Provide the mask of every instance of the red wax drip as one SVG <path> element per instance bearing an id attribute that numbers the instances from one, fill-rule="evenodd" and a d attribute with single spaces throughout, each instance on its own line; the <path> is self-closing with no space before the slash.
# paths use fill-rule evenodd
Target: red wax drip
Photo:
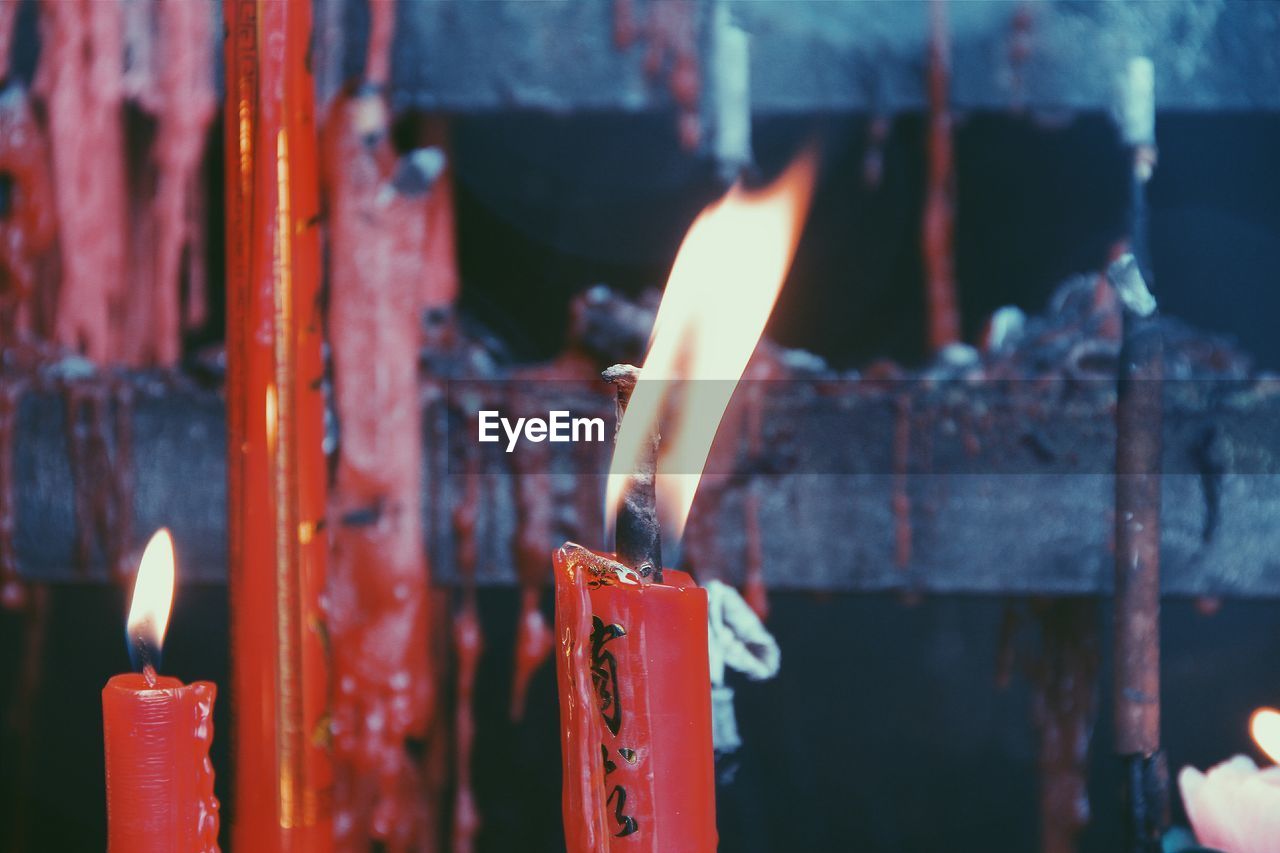
<path id="1" fill-rule="evenodd" d="M 481 480 L 475 453 L 466 458 L 463 493 L 453 515 L 455 540 L 457 544 L 456 561 L 462 588 L 462 604 L 453 620 L 453 638 L 456 657 L 454 731 L 456 763 L 456 787 L 452 819 L 452 846 L 455 853 L 470 853 L 481 822 L 472 787 L 471 762 L 475 729 L 473 695 L 476 670 L 484 643 L 476 606 L 475 573 L 477 562 L 477 522 L 479 511 Z"/>
<path id="2" fill-rule="evenodd" d="M 895 523 L 895 564 L 904 569 L 910 562 L 912 549 L 911 501 L 908 489 L 908 472 L 910 448 L 911 414 L 911 402 L 909 396 L 898 396 L 894 403 L 895 419 L 893 446 L 892 510 Z"/>
<path id="3" fill-rule="evenodd" d="M 1012 109 L 1019 112 L 1025 104 L 1025 67 L 1031 55 L 1033 42 L 1032 34 L 1034 21 L 1032 11 L 1028 3 L 1022 2 L 1011 19 L 1007 54 L 1011 72 Z"/>
<path id="4" fill-rule="evenodd" d="M 744 589 L 744 597 L 748 604 L 762 620 L 767 619 L 769 608 L 768 595 L 763 576 L 763 546 L 760 525 L 760 498 L 759 487 L 754 481 L 747 491 L 744 502 L 745 512 L 745 527 L 746 555 Z"/>
<path id="5" fill-rule="evenodd" d="M 1032 685 L 1032 717 L 1038 732 L 1041 834 L 1041 849 L 1050 853 L 1069 853 L 1077 848 L 1078 836 L 1090 820 L 1087 780 L 1089 746 L 1097 714 L 1099 650 L 1097 636 L 1097 604 L 1092 599 L 1032 600 L 1030 610 L 1040 629 L 1040 648 L 1020 661 Z M 1020 614 L 1012 608 L 1006 610 L 1001 633 L 998 684 L 1006 686 L 1019 657 L 1015 643 Z"/>
<path id="6" fill-rule="evenodd" d="M 517 527 L 514 546 L 517 576 L 521 587 L 521 607 L 516 635 L 515 661 L 510 710 L 511 719 L 518 720 L 523 716 L 528 686 L 533 674 L 550 653 L 552 637 L 539 607 L 539 595 L 550 567 L 547 555 L 547 543 L 551 541 L 553 520 L 552 513 L 554 502 L 549 500 L 551 455 L 549 444 L 530 445 L 531 452 L 515 473 L 515 492 Z"/>
<path id="7" fill-rule="evenodd" d="M 76 526 L 75 551 L 77 567 L 83 573 L 89 568 L 91 541 L 93 526 L 90 504 L 94 485 L 89 471 L 88 434 L 91 427 L 86 424 L 82 408 L 89 408 L 91 424 L 94 407 L 92 396 L 87 396 L 78 384 L 71 383 L 66 386 L 64 401 L 65 407 L 69 457 L 73 483 L 73 501 Z"/>
<path id="8" fill-rule="evenodd" d="M 1106 267 L 1095 276 L 1092 312 L 1096 327 L 1092 330 L 1093 336 L 1109 341 L 1120 342 L 1123 330 L 1122 312 L 1116 291 L 1106 277 L 1105 268 L 1129 251 L 1128 239 L 1122 239 L 1115 242 L 1109 249 Z"/>
<path id="9" fill-rule="evenodd" d="M 598 713 L 598 701 L 592 685 L 590 643 L 592 628 L 592 604 L 588 588 L 589 557 L 567 547 L 555 553 L 555 596 L 556 632 L 558 640 L 557 675 L 561 709 L 560 720 L 563 773 L 562 807 L 566 846 L 569 853 L 597 853 L 608 850 L 611 833 L 606 815 L 604 767 L 599 748 L 604 729 Z"/>
<path id="10" fill-rule="evenodd" d="M 0 344 L 14 345 L 19 330 L 32 324 L 29 302 L 39 283 L 41 263 L 53 245 L 56 225 L 45 134 L 32 113 L 30 100 L 25 92 L 9 90 L 0 101 L 0 171 L 12 180 L 10 199 L 11 209 L 0 221 Z M 18 3 L 0 3 L 7 17 L 0 17 L 0 32 L 5 42 L 9 42 L 13 11 Z M 7 62 L 8 48 L 0 48 L 0 58 Z"/>
<path id="11" fill-rule="evenodd" d="M 102 3 L 92 0 L 45 0 L 40 11 L 42 54 L 36 87 L 46 109 L 53 178 L 49 180 L 40 133 L 26 117 L 25 97 L 8 97 L 0 119 L 0 167 L 15 177 L 18 214 L 0 223 L 0 266 L 9 280 L 8 293 L 24 299 L 37 275 L 49 285 L 39 297 L 57 306 L 31 305 L 23 322 L 97 361 L 172 366 L 180 356 L 180 292 L 185 279 L 191 323 L 204 317 L 203 207 L 196 192 L 206 133 L 217 103 L 211 77 L 213 39 L 210 5 L 200 2 L 141 4 Z M 154 144 L 125 151 L 125 96 L 155 116 Z M 56 228 L 61 256 L 58 270 L 41 270 L 41 257 L 50 246 Z M 0 18 L 4 41 L 10 40 L 11 20 Z M 127 42 L 130 69 L 124 69 Z"/>
<path id="12" fill-rule="evenodd" d="M 93 381 L 68 381 L 64 387 L 69 455 L 74 486 L 73 495 L 76 523 L 75 553 L 79 570 L 88 571 L 96 549 L 101 550 L 109 572 L 119 579 L 127 575 L 126 557 L 132 525 L 133 487 L 132 438 L 132 389 L 125 383 Z"/>
<path id="13" fill-rule="evenodd" d="M 50 127 L 55 200 L 60 232 L 62 274 L 54 332 L 57 341 L 102 362 L 115 358 L 119 345 L 112 324 L 122 311 L 126 288 L 127 213 L 122 105 L 122 4 L 79 0 L 44 0 L 40 7 L 41 61 L 36 86 L 44 101 Z"/>
<path id="14" fill-rule="evenodd" d="M 369 0 L 370 24 L 370 35 L 365 70 L 365 82 L 376 87 L 383 87 L 390 81 L 390 50 L 394 31 L 395 15 L 395 8 L 391 0 Z"/>
<path id="15" fill-rule="evenodd" d="M 1069 853 L 1077 849 L 1077 837 L 1091 819 L 1087 787 L 1088 749 L 1097 710 L 1097 681 L 1098 651 L 1091 621 L 1084 624 L 1072 611 L 1093 608 L 1093 603 L 1063 602 L 1059 613 L 1042 615 L 1042 623 L 1047 634 L 1045 650 L 1036 680 L 1036 689 L 1033 695 L 1033 713 L 1040 735 L 1042 850 L 1046 853 Z"/>
<path id="16" fill-rule="evenodd" d="M 26 588 L 19 572 L 15 542 L 16 524 L 16 497 L 14 477 L 15 453 L 15 435 L 18 412 L 25 383 L 20 380 L 0 380 L 0 605 L 9 610 L 20 609 L 26 602 Z"/>
<path id="17" fill-rule="evenodd" d="M 762 620 L 767 619 L 769 608 L 767 591 L 763 576 L 764 556 L 760 520 L 761 488 L 758 477 L 750 482 L 744 500 L 744 526 L 745 546 L 744 597 L 748 604 Z M 758 459 L 764 450 L 763 425 L 766 382 L 782 374 L 778 364 L 762 352 L 754 358 L 747 372 L 745 423 L 748 455 Z"/>
<path id="18" fill-rule="evenodd" d="M 11 58 L 11 50 L 14 26 L 17 18 L 21 3 L 16 0 L 0 3 L 0 79 L 7 78 L 10 72 Z"/>
<path id="19" fill-rule="evenodd" d="M 341 436 L 330 516 L 334 521 L 329 610 L 337 691 L 334 710 L 337 830 L 340 847 L 363 850 L 373 838 L 400 850 L 423 839 L 427 822 L 423 782 L 406 748 L 408 739 L 425 736 L 434 699 L 428 640 L 428 575 L 421 529 L 421 417 L 417 369 L 422 309 L 420 283 L 427 236 L 427 195 L 399 192 L 391 182 L 397 161 L 387 136 L 385 103 L 379 95 L 342 96 L 331 106 L 324 136 L 326 184 L 329 204 L 331 283 L 329 330 L 333 352 L 334 396 Z M 388 14 L 391 7 L 374 5 L 375 14 Z"/>
<path id="20" fill-rule="evenodd" d="M 514 722 L 523 718 L 529 684 L 533 675 L 546 660 L 551 650 L 553 637 L 539 606 L 540 585 L 525 585 L 521 591 L 521 606 L 517 632 L 515 656 L 515 673 L 513 679 L 510 715 Z"/>
<path id="21" fill-rule="evenodd" d="M 565 830 L 569 853 L 617 850 L 689 853 L 715 850 L 716 842 L 706 596 L 685 573 L 665 568 L 663 584 L 618 583 L 615 562 L 575 545 L 565 545 L 555 554 L 557 671 L 560 686 Z"/>
<path id="22" fill-rule="evenodd" d="M 644 29 L 646 41 L 644 67 L 646 75 L 655 79 L 665 73 L 666 83 L 678 109 L 678 128 L 680 143 L 687 151 L 696 148 L 701 141 L 702 131 L 698 108 L 701 86 L 697 38 L 697 5 L 689 0 L 664 0 L 648 4 L 648 15 Z M 614 39 L 616 48 L 625 50 L 635 42 L 637 27 L 632 0 L 615 0 L 613 9 Z"/>
<path id="23" fill-rule="evenodd" d="M 157 69 L 160 99 L 157 136 L 151 161 L 158 172 L 154 197 L 149 212 L 154 224 L 155 242 L 151 300 L 139 299 L 135 292 L 133 302 L 150 302 L 150 328 L 133 330 L 140 340 L 149 340 L 151 351 L 133 359 L 134 363 L 154 362 L 169 367 L 177 362 L 180 352 L 179 288 L 184 250 L 193 254 L 190 202 L 204 148 L 205 137 L 217 104 L 211 76 L 213 39 L 211 10 L 202 2 L 160 3 L 157 8 L 158 44 L 161 61 Z"/>
<path id="24" fill-rule="evenodd" d="M 624 50 L 632 45 L 636 38 L 636 29 L 634 17 L 634 0 L 613 0 L 613 35 L 615 47 L 620 50 Z"/>
<path id="25" fill-rule="evenodd" d="M 472 593 L 455 618 L 453 634 L 457 661 L 455 706 L 456 791 L 453 814 L 452 833 L 452 849 L 454 853 L 470 853 L 474 848 L 475 838 L 480 826 L 480 818 L 473 791 L 471 761 L 475 731 L 473 694 L 478 661 L 483 649 L 482 632 Z"/>
<path id="26" fill-rule="evenodd" d="M 932 22 L 928 79 L 929 118 L 927 187 L 923 216 L 923 241 L 928 317 L 927 343 L 934 352 L 960 339 L 960 327 L 955 284 L 953 243 L 954 235 L 954 177 L 951 118 L 948 106 L 948 92 L 950 81 L 949 54 L 949 38 L 944 0 L 931 0 Z"/>
<path id="27" fill-rule="evenodd" d="M 208 681 L 184 685 L 177 679 L 152 673 L 129 674 L 112 677 L 102 692 L 104 724 L 108 822 L 108 851 L 121 853 L 218 853 L 219 803 L 213 794 L 214 772 L 207 753 L 213 737 L 212 713 L 217 687 Z"/>
<path id="28" fill-rule="evenodd" d="M 513 543 L 516 572 L 521 588 L 521 603 L 517 626 L 510 710 L 511 720 L 518 721 L 523 717 L 529 684 L 552 650 L 553 636 L 539 606 L 540 594 L 548 573 L 547 547 L 559 530 L 553 510 L 557 504 L 548 498 L 552 491 L 550 446 L 546 444 L 531 444 L 513 459 L 517 528 Z M 569 499 L 569 518 L 562 518 L 563 526 L 576 530 L 580 539 L 599 536 L 602 526 L 602 491 L 585 485 L 600 469 L 600 445 L 582 441 L 572 451 L 579 484 Z M 522 370 L 520 379 L 530 382 L 549 380 L 599 383 L 599 369 L 591 355 L 572 345 L 552 362 Z M 580 301 L 570 308 L 575 314 L 584 308 Z M 570 320 L 575 326 L 581 323 L 580 315 Z M 527 414 L 533 416 L 535 407 L 528 407 Z"/>

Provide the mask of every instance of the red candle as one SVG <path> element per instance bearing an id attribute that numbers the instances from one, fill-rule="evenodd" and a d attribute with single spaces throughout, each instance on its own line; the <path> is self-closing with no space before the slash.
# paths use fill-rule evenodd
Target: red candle
<path id="1" fill-rule="evenodd" d="M 716 849 L 714 767 L 711 722 L 706 595 L 686 573 L 665 569 L 662 582 L 639 584 L 624 566 L 580 546 L 568 543 L 555 554 L 557 659 L 564 768 L 563 816 L 569 853 L 621 850 L 691 853 Z"/>
<path id="2" fill-rule="evenodd" d="M 333 848 L 332 777 L 329 752 L 329 690 L 325 615 L 320 604 L 326 577 L 326 466 L 322 446 L 324 427 L 319 175 L 310 60 L 312 3 L 271 0 L 227 0 L 223 5 L 226 28 L 227 291 L 226 317 L 229 576 L 231 620 L 235 790 L 233 841 L 238 853 L 293 851 L 319 853 Z"/>
<path id="3" fill-rule="evenodd" d="M 157 675 L 156 668 L 171 605 L 174 581 L 173 545 L 167 530 L 161 529 L 151 538 L 137 575 L 128 623 L 129 651 L 143 672 L 113 676 L 102 691 L 108 816 L 108 850 L 117 853 L 214 853 L 218 852 L 219 803 L 213 794 L 214 774 L 207 754 L 212 740 L 212 713 L 217 687 L 204 681 L 186 685 L 176 678 Z"/>

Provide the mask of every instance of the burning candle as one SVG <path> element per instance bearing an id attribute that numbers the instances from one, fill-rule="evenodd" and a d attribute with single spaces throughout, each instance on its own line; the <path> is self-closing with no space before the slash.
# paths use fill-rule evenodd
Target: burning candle
<path id="1" fill-rule="evenodd" d="M 812 192 L 816 163 L 809 151 L 772 186 L 753 192 L 737 186 L 698 217 L 680 248 L 659 311 L 643 369 L 615 366 L 604 375 L 618 384 L 619 425 L 605 506 L 617 513 L 617 558 L 568 543 L 555 554 L 557 673 L 560 694 L 564 775 L 563 812 L 569 853 L 619 850 L 691 853 L 715 850 L 716 838 L 707 594 L 685 573 L 662 568 L 659 519 L 679 538 L 723 414 L 767 321 L 794 253 Z M 679 383 L 680 418 L 658 427 Z"/>
<path id="2" fill-rule="evenodd" d="M 108 849 L 117 853 L 209 853 L 218 851 L 219 803 L 213 794 L 214 774 L 208 755 L 212 739 L 212 713 L 216 692 L 214 683 L 202 681 L 185 686 L 179 679 L 157 674 L 174 588 L 174 552 L 169 532 L 162 528 L 150 539 L 137 574 L 127 625 L 129 652 L 137 672 L 113 676 L 102 690 L 108 821 Z"/>
<path id="3" fill-rule="evenodd" d="M 1247 756 L 1238 755 L 1204 772 L 1188 766 L 1179 773 L 1178 782 L 1185 807 L 1198 841 L 1204 845 L 1230 853 L 1275 853 L 1280 839 L 1280 766 L 1273 765 L 1260 768 Z M 1280 761 L 1280 712 L 1272 709 L 1259 709 L 1251 718 L 1251 733 L 1259 748 L 1273 761 Z"/>

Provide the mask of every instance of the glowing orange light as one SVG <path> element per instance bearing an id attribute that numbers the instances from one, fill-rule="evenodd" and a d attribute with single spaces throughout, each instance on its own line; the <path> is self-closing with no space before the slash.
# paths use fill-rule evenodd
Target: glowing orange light
<path id="1" fill-rule="evenodd" d="M 156 650 L 161 649 L 170 614 L 175 582 L 175 563 L 173 543 L 168 528 L 161 528 L 152 537 L 145 550 L 136 576 L 127 625 L 128 636 L 140 639 Z"/>
<path id="2" fill-rule="evenodd" d="M 1250 721 L 1251 734 L 1258 747 L 1274 762 L 1280 764 L 1280 711 L 1269 708 L 1261 708 L 1254 712 Z"/>
<path id="3" fill-rule="evenodd" d="M 617 439 L 607 487 L 605 515 L 612 535 L 613 519 L 627 481 L 641 457 L 646 437 L 656 428 L 679 381 L 698 380 L 698 385 L 683 387 L 679 409 L 665 422 L 655 484 L 658 507 L 667 538 L 680 539 L 710 449 L 727 405 L 765 327 L 792 260 L 810 202 L 816 170 L 816 153 L 810 149 L 800 156 L 773 184 L 755 192 L 737 184 L 721 199 L 703 210 L 691 227 L 678 251 L 655 321 L 649 349 Z"/>

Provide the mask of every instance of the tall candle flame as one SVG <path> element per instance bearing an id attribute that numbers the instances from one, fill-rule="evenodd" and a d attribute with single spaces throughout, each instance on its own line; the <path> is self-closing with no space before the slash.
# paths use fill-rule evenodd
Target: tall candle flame
<path id="1" fill-rule="evenodd" d="M 145 549 L 135 581 L 127 623 L 127 636 L 131 658 L 140 670 L 144 664 L 157 665 L 171 610 L 175 581 L 175 559 L 172 538 L 167 528 L 161 528 L 152 536 Z"/>
<path id="2" fill-rule="evenodd" d="M 816 152 L 810 148 L 797 158 L 778 179 L 766 188 L 751 191 L 736 183 L 724 197 L 705 208 L 692 225 L 678 251 L 656 318 L 647 355 L 618 435 L 607 486 L 605 512 L 610 540 L 615 515 L 629 476 L 635 471 L 646 442 L 664 415 L 664 407 L 680 385 L 681 403 L 671 422 L 665 422 L 654 487 L 666 541 L 679 541 L 710 449 L 728 403 L 764 329 L 794 255 L 811 197 L 816 171 Z M 679 380 L 700 380 L 695 387 Z"/>
<path id="3" fill-rule="evenodd" d="M 1280 711 L 1269 708 L 1262 708 L 1255 711 L 1250 720 L 1250 728 L 1253 739 L 1259 748 L 1274 762 L 1280 765 Z"/>

